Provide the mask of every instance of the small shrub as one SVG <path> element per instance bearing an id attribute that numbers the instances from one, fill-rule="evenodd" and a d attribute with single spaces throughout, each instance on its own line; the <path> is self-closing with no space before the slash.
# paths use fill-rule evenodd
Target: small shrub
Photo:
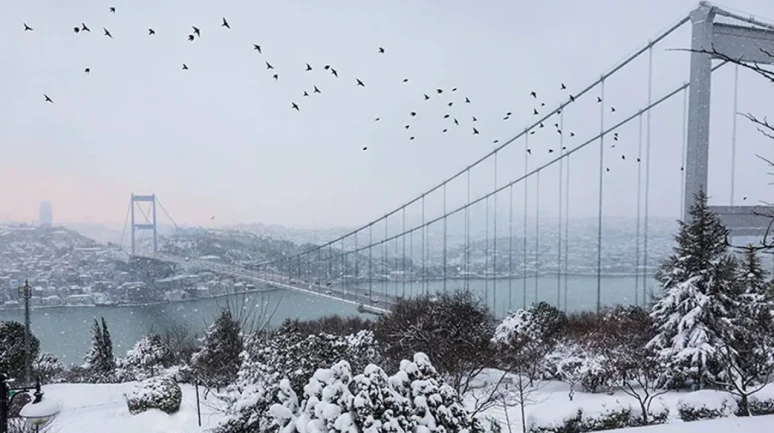
<path id="1" fill-rule="evenodd" d="M 754 397 L 749 399 L 748 404 L 749 411 L 752 416 L 769 415 L 774 415 L 774 399 L 768 399 L 760 400 Z M 740 413 L 739 407 L 735 412 L 735 416 L 747 416 L 747 413 Z"/>
<path id="2" fill-rule="evenodd" d="M 719 408 L 709 408 L 706 404 L 698 405 L 694 405 L 681 401 L 678 404 L 678 414 L 680 419 L 685 422 L 714 419 L 728 416 L 737 410 L 730 408 L 728 402 L 724 400 Z"/>
<path id="3" fill-rule="evenodd" d="M 643 425 L 641 415 L 630 407 L 620 407 L 607 411 L 595 416 L 586 416 L 581 408 L 578 409 L 575 415 L 565 418 L 561 423 L 554 423 L 547 425 L 531 425 L 528 431 L 531 433 L 583 433 L 627 428 L 632 427 L 638 427 Z M 656 413 L 651 413 L 649 425 L 662 424 L 667 423 L 669 416 L 668 410 L 664 409 Z"/>
<path id="4" fill-rule="evenodd" d="M 180 409 L 182 398 L 182 392 L 179 386 L 173 379 L 165 377 L 154 377 L 141 382 L 130 395 L 126 396 L 127 404 L 130 413 L 134 415 L 152 409 L 157 409 L 171 415 Z"/>

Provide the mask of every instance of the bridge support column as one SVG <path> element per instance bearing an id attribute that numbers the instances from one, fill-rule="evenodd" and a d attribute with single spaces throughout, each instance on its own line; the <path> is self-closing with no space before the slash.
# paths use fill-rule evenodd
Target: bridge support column
<path id="1" fill-rule="evenodd" d="M 155 255 L 158 251 L 157 246 L 157 224 L 156 201 L 155 194 L 149 195 L 139 195 L 131 194 L 130 202 L 131 223 L 131 251 L 132 255 L 136 255 L 136 230 L 152 230 L 153 234 L 153 252 Z M 144 210 L 140 207 L 140 211 L 143 215 L 145 222 L 140 224 L 136 223 L 136 216 L 135 214 L 137 203 L 147 203 L 147 202 L 151 203 L 151 215 L 146 215 Z"/>

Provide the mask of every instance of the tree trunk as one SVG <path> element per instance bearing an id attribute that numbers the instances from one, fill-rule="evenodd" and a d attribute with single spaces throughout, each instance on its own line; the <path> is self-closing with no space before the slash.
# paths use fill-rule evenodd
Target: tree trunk
<path id="1" fill-rule="evenodd" d="M 640 400 L 640 404 L 642 413 L 642 417 L 643 425 L 647 426 L 648 424 L 649 426 L 648 411 L 647 406 L 644 400 Z"/>
<path id="2" fill-rule="evenodd" d="M 747 394 L 742 392 L 740 396 L 741 398 L 738 406 L 738 410 L 739 416 L 751 416 L 749 409 L 749 399 Z"/>

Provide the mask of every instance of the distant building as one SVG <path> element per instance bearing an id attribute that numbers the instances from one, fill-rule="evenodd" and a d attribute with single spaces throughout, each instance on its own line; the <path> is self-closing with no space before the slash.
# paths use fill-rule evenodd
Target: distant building
<path id="1" fill-rule="evenodd" d="M 51 202 L 45 201 L 40 202 L 39 215 L 39 221 L 42 226 L 51 226 L 53 221 L 53 214 Z"/>

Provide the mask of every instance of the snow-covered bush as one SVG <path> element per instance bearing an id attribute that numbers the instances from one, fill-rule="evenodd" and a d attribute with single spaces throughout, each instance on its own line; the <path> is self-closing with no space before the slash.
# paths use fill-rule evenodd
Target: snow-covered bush
<path id="1" fill-rule="evenodd" d="M 531 417 L 527 429 L 529 433 L 581 433 L 619 429 L 642 426 L 642 416 L 636 408 L 620 406 L 595 414 L 588 414 L 579 408 L 574 414 L 559 421 L 541 422 Z M 650 425 L 667 423 L 669 417 L 669 411 L 663 407 L 653 414 Z"/>
<path id="2" fill-rule="evenodd" d="M 137 414 L 152 409 L 157 409 L 169 414 L 173 414 L 179 410 L 182 400 L 182 392 L 178 384 L 170 378 L 166 377 L 155 377 L 146 380 L 138 384 L 133 391 L 133 392 L 126 396 L 127 406 L 131 414 Z"/>
<path id="3" fill-rule="evenodd" d="M 740 413 L 741 406 L 736 412 L 736 416 L 747 416 L 748 414 L 753 416 L 768 415 L 774 415 L 774 399 L 765 399 L 761 400 L 753 397 L 748 400 L 748 407 L 749 413 Z"/>
<path id="4" fill-rule="evenodd" d="M 323 334 L 305 336 L 292 326 L 285 326 L 272 335 L 255 335 L 246 343 L 246 349 L 241 353 L 242 365 L 238 373 L 236 383 L 217 395 L 225 404 L 227 419 L 217 430 L 222 433 L 236 433 L 246 431 L 264 431 L 271 426 L 276 426 L 274 419 L 268 416 L 268 409 L 274 404 L 279 402 L 288 389 L 279 386 L 286 381 L 287 387 L 297 395 L 303 395 L 304 389 L 310 379 L 319 368 L 329 367 L 339 360 L 346 360 L 356 369 L 361 370 L 370 363 L 379 359 L 372 331 L 361 331 L 354 335 L 338 336 Z"/>
<path id="5" fill-rule="evenodd" d="M 381 365 L 386 369 L 395 371 L 399 366 L 400 361 L 412 357 L 417 351 L 427 354 L 449 385 L 453 386 L 458 392 L 463 393 L 470 389 L 472 379 L 492 364 L 493 356 L 489 339 L 494 331 L 494 320 L 485 303 L 468 291 L 459 291 L 454 293 L 442 294 L 433 298 L 426 296 L 410 299 L 401 299 L 392 309 L 391 314 L 380 316 L 375 329 L 376 337 L 386 358 Z"/>
<path id="6" fill-rule="evenodd" d="M 559 342 L 545 358 L 545 368 L 552 378 L 565 382 L 570 386 L 569 399 L 573 400 L 576 385 L 580 385 L 585 391 L 594 393 L 601 389 L 608 389 L 611 385 L 611 373 L 606 366 L 606 358 L 597 351 L 591 349 L 582 343 L 566 339 Z"/>
<path id="7" fill-rule="evenodd" d="M 48 353 L 41 353 L 34 361 L 32 365 L 32 372 L 34 377 L 38 377 L 43 383 L 56 381 L 57 377 L 64 371 L 64 366 L 61 362 L 55 355 Z"/>
<path id="8" fill-rule="evenodd" d="M 24 376 L 25 364 L 25 348 L 24 344 L 25 328 L 21 323 L 10 321 L 2 321 L 0 324 L 0 371 L 12 378 L 20 378 Z M 30 343 L 31 353 L 33 357 L 37 357 L 39 350 L 39 340 L 33 335 L 31 335 Z"/>
<path id="9" fill-rule="evenodd" d="M 84 360 L 85 362 L 83 366 L 87 373 L 87 381 L 91 383 L 114 382 L 114 372 L 116 365 L 115 359 L 113 353 L 113 346 L 109 331 L 104 317 L 101 317 L 101 324 L 96 318 L 92 327 L 92 345 Z"/>
<path id="10" fill-rule="evenodd" d="M 283 401 L 271 406 L 270 413 L 281 433 L 303 432 L 338 433 L 372 432 L 417 433 L 483 433 L 484 429 L 479 422 L 467 412 L 460 397 L 455 390 L 444 382 L 425 354 L 417 353 L 412 361 L 403 360 L 399 372 L 388 378 L 380 368 L 370 364 L 362 374 L 353 377 L 349 363 L 342 360 L 328 369 L 318 369 L 304 388 L 302 402 L 296 407 L 297 396 L 289 386 L 289 382 L 283 381 L 283 390 L 287 394 Z"/>
<path id="11" fill-rule="evenodd" d="M 173 355 L 169 349 L 164 343 L 159 334 L 152 333 L 142 337 L 127 353 L 124 364 L 128 368 L 134 370 L 134 375 L 139 379 L 143 379 L 148 377 L 152 377 L 164 368 L 170 366 L 173 362 Z"/>
<path id="12" fill-rule="evenodd" d="M 679 418 L 685 422 L 713 419 L 724 417 L 728 417 L 736 411 L 736 404 L 724 399 L 719 407 L 711 407 L 706 403 L 694 404 L 679 400 L 677 408 Z"/>

